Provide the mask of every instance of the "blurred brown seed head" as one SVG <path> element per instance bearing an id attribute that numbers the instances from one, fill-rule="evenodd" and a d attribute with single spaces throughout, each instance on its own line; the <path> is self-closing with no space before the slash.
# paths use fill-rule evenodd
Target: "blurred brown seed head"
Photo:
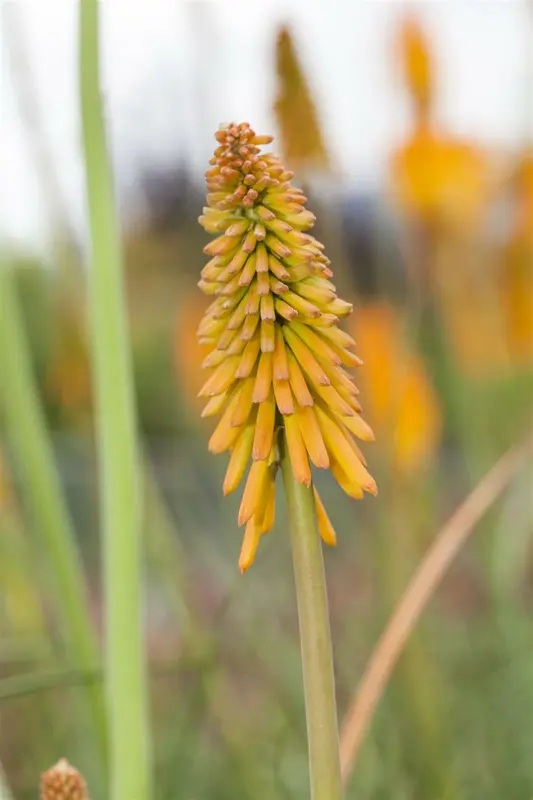
<path id="1" fill-rule="evenodd" d="M 66 759 L 60 759 L 54 766 L 42 774 L 41 779 L 41 800 L 89 800 L 86 784 L 80 773 L 73 767 L 69 763 Z"/>

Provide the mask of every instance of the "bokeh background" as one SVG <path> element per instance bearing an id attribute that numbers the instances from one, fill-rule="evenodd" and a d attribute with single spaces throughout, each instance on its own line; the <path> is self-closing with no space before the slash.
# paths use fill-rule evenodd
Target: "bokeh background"
<path id="1" fill-rule="evenodd" d="M 275 133 L 275 145 L 307 193 L 341 295 L 356 305 L 348 324 L 365 364 L 357 375 L 365 411 L 378 440 L 365 449 L 381 495 L 361 502 L 349 501 L 327 475 L 316 476 L 338 534 L 338 547 L 325 553 L 341 719 L 388 616 L 443 522 L 503 452 L 530 436 L 533 418 L 533 10 L 530 0 L 420 2 L 241 2 L 110 2 L 102 3 L 104 92 L 122 224 L 127 297 L 145 478 L 146 624 L 150 663 L 157 799 L 304 798 L 308 793 L 305 725 L 291 561 L 283 512 L 245 578 L 236 569 L 241 537 L 235 523 L 238 498 L 221 497 L 225 458 L 208 456 L 209 421 L 200 421 L 201 350 L 194 333 L 207 304 L 197 288 L 206 237 L 196 220 L 203 206 L 203 176 L 220 122 L 248 120 L 258 133 Z M 533 795 L 532 477 L 530 468 L 521 471 L 476 529 L 426 611 L 385 692 L 350 783 L 349 798 L 529 800 Z M 1 225 L 4 267 L 13 270 L 36 390 L 72 528 L 83 557 L 94 625 L 101 630 L 100 547 L 85 267 L 86 237 L 76 71 L 76 3 L 18 1 L 2 3 Z M 34 798 L 39 772 L 65 754 L 84 771 L 95 797 L 103 797 L 103 768 L 91 744 L 80 698 L 101 676 L 75 669 L 62 637 L 62 607 L 55 601 L 53 562 L 42 535 L 23 435 L 7 423 L 8 394 L 0 344 L 0 754 L 8 797 Z"/>

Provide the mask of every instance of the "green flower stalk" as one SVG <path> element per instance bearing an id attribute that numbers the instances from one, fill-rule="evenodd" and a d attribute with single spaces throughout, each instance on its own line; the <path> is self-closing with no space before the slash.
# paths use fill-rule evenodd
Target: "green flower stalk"
<path id="1" fill-rule="evenodd" d="M 376 494 L 377 489 L 354 438 L 373 440 L 373 433 L 361 415 L 357 389 L 346 369 L 362 363 L 354 352 L 354 340 L 338 326 L 339 320 L 352 312 L 352 305 L 337 297 L 329 262 L 320 243 L 306 232 L 316 219 L 305 207 L 306 197 L 290 183 L 293 176 L 273 153 L 260 153 L 260 146 L 271 143 L 273 136 L 257 136 L 247 122 L 222 128 L 215 134 L 219 144 L 207 172 L 207 206 L 199 220 L 207 232 L 219 235 L 203 249 L 212 258 L 203 270 L 199 287 L 214 298 L 199 328 L 200 341 L 212 349 L 202 365 L 212 372 L 199 394 L 209 399 L 202 416 L 222 415 L 208 445 L 212 453 L 231 452 L 223 489 L 226 495 L 237 488 L 252 460 L 238 516 L 239 525 L 246 525 L 239 563 L 242 572 L 252 565 L 261 537 L 273 527 L 275 512 L 275 479 L 280 461 L 279 444 L 282 433 L 295 481 L 309 488 L 312 483 L 311 465 L 330 470 L 347 495 L 360 499 L 365 491 Z M 335 545 L 336 534 L 315 488 L 313 494 L 320 535 L 327 544 Z"/>
<path id="2" fill-rule="evenodd" d="M 100 469 L 105 603 L 105 682 L 109 729 L 110 783 L 108 794 L 109 800 L 148 800 L 151 795 L 151 766 L 148 686 L 143 621 L 143 568 L 141 480 L 138 451 L 135 401 L 124 294 L 120 228 L 115 203 L 112 172 L 107 149 L 105 118 L 100 86 L 99 15 L 102 4 L 95 0 L 79 0 L 79 81 L 86 194 L 90 235 L 89 293 L 92 335 L 91 350 L 95 397 L 95 420 Z"/>

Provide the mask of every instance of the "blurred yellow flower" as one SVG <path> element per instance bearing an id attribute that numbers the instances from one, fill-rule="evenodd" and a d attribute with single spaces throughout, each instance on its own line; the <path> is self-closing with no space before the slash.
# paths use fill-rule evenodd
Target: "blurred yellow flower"
<path id="1" fill-rule="evenodd" d="M 501 273 L 501 291 L 510 353 L 517 362 L 533 363 L 533 152 L 527 152 L 522 159 L 516 178 L 516 209 L 513 229 L 510 240 L 503 254 Z"/>
<path id="2" fill-rule="evenodd" d="M 501 280 L 502 299 L 505 318 L 508 345 L 510 354 L 516 362 L 533 363 L 533 242 L 525 240 L 510 242 L 505 252 Z"/>
<path id="3" fill-rule="evenodd" d="M 88 345 L 84 329 L 80 320 L 78 308 L 59 308 L 59 320 L 51 362 L 45 376 L 45 386 L 48 396 L 58 404 L 65 412 L 74 413 L 88 409 L 91 398 L 91 376 Z"/>
<path id="4" fill-rule="evenodd" d="M 533 148 L 526 152 L 521 160 L 517 173 L 516 179 L 517 209 L 515 229 L 514 235 L 517 240 L 524 239 L 531 246 L 533 243 Z"/>
<path id="5" fill-rule="evenodd" d="M 397 42 L 397 51 L 401 67 L 414 104 L 415 115 L 418 119 L 427 118 L 434 94 L 434 74 L 430 44 L 425 32 L 417 18 L 409 14 L 401 20 Z"/>
<path id="6" fill-rule="evenodd" d="M 353 350 L 354 340 L 337 326 L 339 319 L 351 313 L 352 305 L 338 298 L 323 246 L 306 232 L 314 223 L 314 215 L 305 208 L 306 197 L 290 183 L 293 176 L 273 153 L 260 153 L 260 146 L 272 142 L 271 136 L 257 136 L 247 123 L 220 128 L 215 137 L 219 143 L 206 174 L 208 204 L 199 220 L 207 232 L 219 235 L 203 249 L 212 258 L 204 268 L 199 286 L 205 294 L 214 297 L 198 329 L 199 341 L 212 349 L 202 364 L 213 371 L 199 394 L 208 400 L 203 416 L 223 414 L 208 445 L 212 453 L 232 452 L 224 483 L 224 494 L 235 491 L 252 459 L 237 520 L 246 528 L 239 564 L 242 572 L 252 564 L 261 536 L 273 527 L 275 512 L 275 479 L 278 466 L 278 434 L 283 431 L 294 476 L 301 484 L 312 485 L 311 466 L 330 470 L 348 495 L 359 499 L 365 491 L 376 494 L 376 485 L 365 466 L 365 461 L 354 439 L 373 440 L 373 433 L 359 414 L 358 391 L 345 368 L 361 364 Z M 335 544 L 335 533 L 315 490 L 316 509 L 321 537 L 329 544 Z"/>
<path id="7" fill-rule="evenodd" d="M 399 205 L 406 214 L 425 224 L 452 230 L 472 230 L 480 223 L 487 200 L 488 190 L 488 179 L 487 166 L 482 153 L 474 145 L 437 132 L 426 123 L 420 123 L 415 129 L 408 141 L 393 154 L 391 166 L 393 192 Z"/>
<path id="8" fill-rule="evenodd" d="M 393 307 L 384 303 L 362 305 L 354 315 L 351 325 L 351 332 L 356 340 L 362 355 L 371 354 L 362 373 L 370 420 L 383 441 L 391 442 L 393 462 L 400 471 L 407 473 L 415 471 L 430 457 L 435 453 L 440 441 L 442 424 L 439 400 L 427 374 L 423 361 L 417 353 L 406 349 L 401 330 L 401 320 Z"/>
<path id="9" fill-rule="evenodd" d="M 278 92 L 274 106 L 274 110 L 280 134 L 281 149 L 284 159 L 291 168 L 304 171 L 308 169 L 327 170 L 330 165 L 330 160 L 320 127 L 317 109 L 302 69 L 290 31 L 282 26 L 276 41 L 276 65 L 278 84 Z"/>

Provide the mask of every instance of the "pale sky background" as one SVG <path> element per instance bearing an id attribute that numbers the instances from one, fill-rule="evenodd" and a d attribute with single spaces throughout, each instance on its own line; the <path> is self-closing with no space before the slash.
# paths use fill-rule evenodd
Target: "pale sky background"
<path id="1" fill-rule="evenodd" d="M 104 86 L 116 174 L 122 197 L 136 198 L 135 179 L 140 165 L 169 163 L 181 154 L 200 175 L 213 148 L 213 132 L 222 121 L 247 119 L 260 132 L 276 131 L 271 109 L 274 92 L 273 47 L 276 28 L 282 20 L 291 23 L 320 108 L 326 135 L 337 153 L 346 185 L 365 192 L 383 185 L 390 148 L 401 140 L 409 121 L 407 101 L 393 68 L 391 48 L 396 22 L 406 7 L 417 8 L 433 39 L 439 74 L 439 118 L 448 129 L 491 146 L 518 147 L 525 137 L 527 85 L 532 79 L 533 36 L 527 22 L 527 0 L 429 0 L 409 4 L 396 0 L 195 0 L 102 0 Z M 47 210 L 33 165 L 29 138 L 18 112 L 16 75 L 11 71 L 6 42 L 14 3 L 23 34 L 46 136 L 46 145 L 53 156 L 57 178 L 76 229 L 84 230 L 84 220 L 77 92 L 76 34 L 77 4 L 74 0 L 3 0 L 2 13 L 0 111 L 1 226 L 7 236 L 38 247 L 46 238 Z"/>

